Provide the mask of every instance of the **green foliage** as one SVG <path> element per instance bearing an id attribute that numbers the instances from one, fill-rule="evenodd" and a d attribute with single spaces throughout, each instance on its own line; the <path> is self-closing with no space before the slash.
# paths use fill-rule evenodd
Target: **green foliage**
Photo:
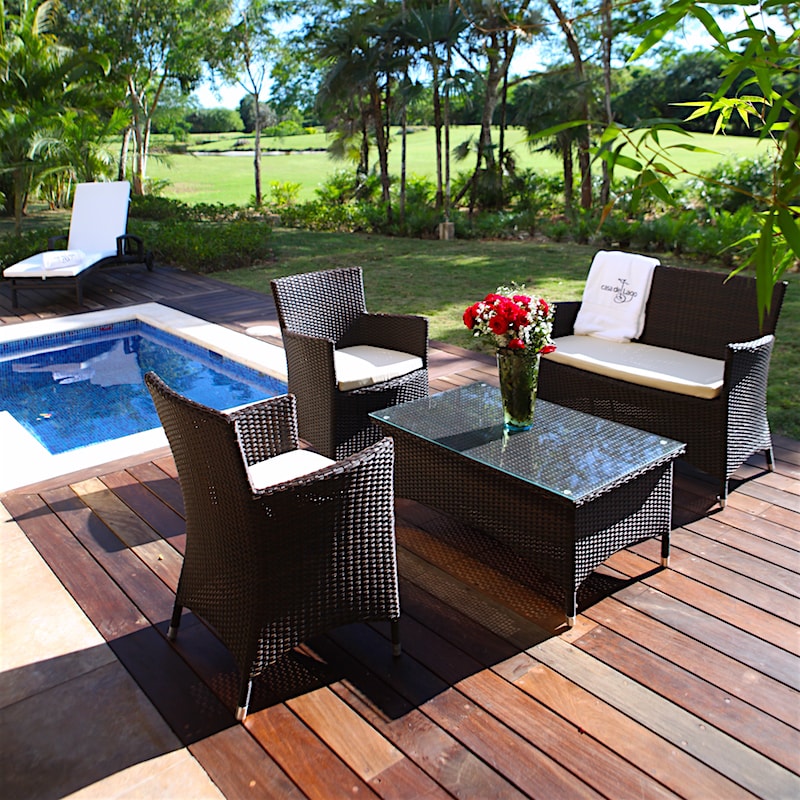
<path id="1" fill-rule="evenodd" d="M 245 125 L 238 111 L 224 108 L 200 108 L 188 115 L 187 120 L 190 124 L 192 133 L 216 133 L 245 131 Z"/>
<path id="2" fill-rule="evenodd" d="M 300 183 L 286 181 L 282 182 L 276 181 L 271 181 L 269 185 L 270 195 L 270 202 L 273 207 L 277 209 L 282 209 L 296 204 L 301 185 Z"/>
<path id="3" fill-rule="evenodd" d="M 27 231 L 17 234 L 0 237 L 0 271 L 36 253 L 47 249 L 48 239 L 52 237 L 66 235 L 67 231 L 65 228 L 48 227 L 33 231 Z"/>
<path id="4" fill-rule="evenodd" d="M 684 195 L 689 201 L 699 206 L 734 211 L 743 206 L 760 211 L 766 210 L 773 187 L 773 165 L 771 159 L 761 157 L 754 159 L 748 159 L 722 162 L 705 172 L 702 176 L 690 178 L 685 184 Z"/>
<path id="5" fill-rule="evenodd" d="M 202 273 L 206 273 L 250 266 L 272 259 L 271 228 L 266 221 L 254 219 L 235 219 L 222 222 L 194 221 L 173 217 L 159 222 L 137 219 L 130 222 L 129 231 L 142 237 L 148 249 L 152 250 L 156 261 Z"/>
<path id="6" fill-rule="evenodd" d="M 724 63 L 715 89 L 708 99 L 696 99 L 682 104 L 692 110 L 685 122 L 704 119 L 713 121 L 715 133 L 725 130 L 734 118 L 755 131 L 760 140 L 771 141 L 775 147 L 771 168 L 771 191 L 764 197 L 765 205 L 758 221 L 758 229 L 747 236 L 748 254 L 738 268 L 754 265 L 757 277 L 760 313 L 768 307 L 774 284 L 800 257 L 800 107 L 797 90 L 800 67 L 800 15 L 797 6 L 773 1 L 754 5 L 750 0 L 738 0 L 730 4 L 742 11 L 743 27 L 731 37 L 725 35 L 704 3 L 687 0 L 676 0 L 642 27 L 645 37 L 634 54 L 634 58 L 646 52 L 689 18 L 698 20 L 715 41 L 715 51 Z M 666 183 L 681 173 L 673 153 L 658 140 L 661 132 L 680 130 L 674 123 L 659 122 L 638 133 L 635 159 L 624 155 L 620 143 L 632 143 L 631 134 L 612 123 L 603 134 L 601 156 L 611 168 L 624 165 L 638 174 L 634 198 L 649 191 L 666 203 L 676 203 Z M 781 13 L 788 24 L 788 35 L 782 36 L 768 26 L 767 12 Z M 688 142 L 682 146 L 692 148 Z"/>

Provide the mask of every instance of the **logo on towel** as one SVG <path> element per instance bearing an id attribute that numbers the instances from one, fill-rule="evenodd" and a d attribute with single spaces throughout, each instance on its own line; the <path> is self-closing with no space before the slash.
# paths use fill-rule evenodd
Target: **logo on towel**
<path id="1" fill-rule="evenodd" d="M 638 292 L 625 287 L 628 283 L 627 279 L 619 278 L 620 286 L 613 286 L 606 284 L 601 285 L 601 290 L 614 293 L 613 302 L 620 304 L 632 301 L 632 300 L 638 296 Z"/>

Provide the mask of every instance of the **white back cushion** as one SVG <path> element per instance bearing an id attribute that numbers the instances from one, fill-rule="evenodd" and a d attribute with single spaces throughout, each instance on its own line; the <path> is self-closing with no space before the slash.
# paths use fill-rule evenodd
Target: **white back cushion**
<path id="1" fill-rule="evenodd" d="M 130 184 L 126 181 L 86 183 L 76 185 L 73 204 L 68 245 L 69 250 L 81 250 L 87 253 L 112 251 L 116 253 L 116 238 L 126 232 L 130 193 Z"/>

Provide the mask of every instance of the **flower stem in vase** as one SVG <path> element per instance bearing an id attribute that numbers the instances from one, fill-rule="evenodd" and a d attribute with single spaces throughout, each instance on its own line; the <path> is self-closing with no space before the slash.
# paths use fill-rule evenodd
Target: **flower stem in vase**
<path id="1" fill-rule="evenodd" d="M 505 348 L 497 348 L 497 359 L 505 428 L 510 431 L 528 430 L 532 427 L 538 379 L 540 358 L 539 354 L 532 354 L 528 351 Z"/>

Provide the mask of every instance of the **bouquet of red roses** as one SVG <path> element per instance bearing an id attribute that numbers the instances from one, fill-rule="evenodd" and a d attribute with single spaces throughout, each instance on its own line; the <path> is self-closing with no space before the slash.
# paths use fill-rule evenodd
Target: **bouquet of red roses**
<path id="1" fill-rule="evenodd" d="M 553 316 L 553 307 L 544 298 L 521 293 L 514 289 L 499 287 L 496 292 L 488 294 L 484 299 L 470 306 L 464 311 L 463 320 L 466 327 L 474 332 L 473 336 L 485 336 L 498 347 L 526 351 L 532 354 L 549 353 L 556 349 L 551 339 Z"/>

